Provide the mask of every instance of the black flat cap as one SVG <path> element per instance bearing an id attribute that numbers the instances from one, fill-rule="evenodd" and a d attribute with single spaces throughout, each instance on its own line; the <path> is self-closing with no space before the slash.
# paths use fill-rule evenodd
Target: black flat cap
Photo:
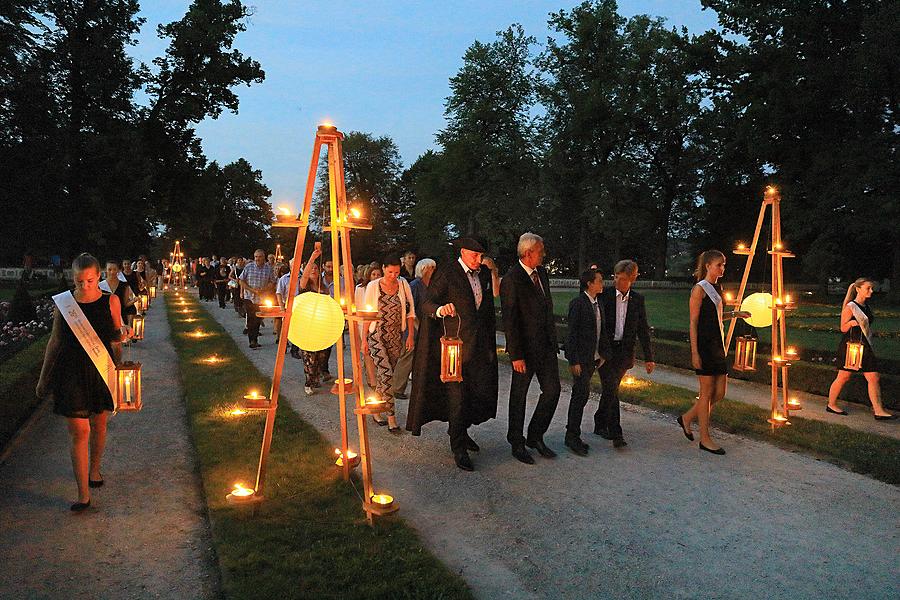
<path id="1" fill-rule="evenodd" d="M 457 249 L 466 249 L 475 252 L 484 253 L 485 251 L 484 247 L 475 239 L 467 237 L 461 237 L 463 238 L 458 238 L 450 242 L 453 247 Z"/>

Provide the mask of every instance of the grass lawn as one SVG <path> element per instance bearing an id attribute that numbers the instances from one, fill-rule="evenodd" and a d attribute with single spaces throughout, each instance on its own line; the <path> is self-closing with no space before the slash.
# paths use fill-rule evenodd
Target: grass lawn
<path id="1" fill-rule="evenodd" d="M 713 427 L 777 445 L 788 450 L 802 452 L 894 485 L 900 484 L 900 440 L 875 434 L 866 433 L 844 426 L 792 416 L 792 425 L 773 430 L 767 422 L 768 411 L 755 406 L 725 399 L 716 406 L 713 413 Z M 620 399 L 624 402 L 645 406 L 673 415 L 681 414 L 689 409 L 695 401 L 695 392 L 681 388 L 637 379 L 634 385 L 620 387 Z M 560 378 L 572 382 L 566 361 L 560 361 Z M 591 385 L 598 394 L 601 389 L 599 378 L 596 374 Z M 505 353 L 500 357 L 506 359 Z M 677 426 L 673 421 L 673 429 Z"/>
<path id="2" fill-rule="evenodd" d="M 834 353 L 837 349 L 840 335 L 837 331 L 839 325 L 840 311 L 839 301 L 833 304 L 805 304 L 801 302 L 799 306 L 788 318 L 787 339 L 802 348 Z M 665 290 L 647 289 L 638 291 L 645 296 L 649 323 L 653 327 L 666 330 L 684 331 L 687 336 L 688 324 L 688 306 L 689 290 Z M 873 303 L 876 313 L 876 330 L 882 332 L 893 332 L 894 337 L 877 339 L 878 354 L 886 358 L 900 356 L 900 307 L 879 304 L 877 297 Z M 553 290 L 554 312 L 560 316 L 566 316 L 569 301 L 579 292 L 573 290 Z M 770 329 L 758 329 L 759 340 L 767 344 L 770 340 Z M 810 331 L 808 327 L 819 327 L 830 326 L 835 331 Z M 612 289 L 608 282 L 607 289 Z"/>
<path id="3" fill-rule="evenodd" d="M 343 480 L 334 464 L 333 448 L 283 400 L 279 404 L 269 464 L 266 498 L 255 517 L 250 508 L 229 506 L 224 497 L 237 480 L 252 488 L 255 476 L 264 419 L 262 412 L 239 418 L 227 416 L 228 410 L 250 388 L 269 389 L 270 374 L 261 374 L 243 354 L 229 335 L 188 295 L 197 322 L 184 323 L 171 301 L 167 305 L 173 340 L 179 359 L 178 370 L 185 385 L 185 398 L 211 520 L 213 539 L 222 574 L 224 593 L 229 598 L 472 598 L 464 581 L 446 567 L 423 546 L 415 531 L 396 516 L 376 520 L 375 527 L 368 527 L 355 488 Z M 198 328 L 215 334 L 199 342 L 183 334 Z M 198 362 L 213 353 L 228 360 L 214 366 Z M 362 489 L 361 481 L 355 480 L 356 489 Z"/>
<path id="4" fill-rule="evenodd" d="M 50 334 L 46 334 L 3 362 L 0 371 L 0 448 L 4 447 L 39 403 L 34 393 L 42 365 L 45 348 Z"/>

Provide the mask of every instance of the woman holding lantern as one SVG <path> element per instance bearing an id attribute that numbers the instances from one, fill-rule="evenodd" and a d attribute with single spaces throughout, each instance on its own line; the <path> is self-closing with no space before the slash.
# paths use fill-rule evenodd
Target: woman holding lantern
<path id="1" fill-rule="evenodd" d="M 876 420 L 893 420 L 898 417 L 884 410 L 881 400 L 881 392 L 877 361 L 872 346 L 873 333 L 870 327 L 874 324 L 875 316 L 867 301 L 873 296 L 873 281 L 866 278 L 859 278 L 850 285 L 843 301 L 840 328 L 843 335 L 838 350 L 838 360 L 844 360 L 844 366 L 839 369 L 836 377 L 830 388 L 826 411 L 838 415 L 848 415 L 837 404 L 838 397 L 844 385 L 849 379 L 852 372 L 857 371 L 861 372 L 867 380 L 869 397 Z"/>
<path id="2" fill-rule="evenodd" d="M 376 370 L 376 382 L 375 389 L 378 397 L 386 403 L 389 430 L 393 433 L 400 433 L 400 428 L 396 421 L 393 392 L 393 376 L 395 367 L 404 348 L 409 352 L 413 351 L 415 343 L 414 335 L 416 318 L 413 297 L 407 280 L 400 277 L 401 261 L 398 255 L 390 255 L 385 260 L 383 266 L 384 277 L 368 282 L 365 293 L 364 305 L 378 308 L 381 318 L 368 324 L 367 334 L 362 341 L 363 351 L 370 354 L 374 362 Z M 405 343 L 402 339 L 406 332 Z"/>
<path id="3" fill-rule="evenodd" d="M 90 489 L 103 486 L 100 465 L 105 445 L 107 413 L 115 409 L 111 390 L 115 388 L 115 349 L 129 332 L 122 324 L 120 300 L 115 294 L 104 294 L 100 288 L 100 265 L 96 258 L 88 254 L 82 254 L 73 261 L 74 292 L 64 292 L 53 297 L 56 304 L 51 338 L 47 346 L 36 393 L 39 398 L 52 397 L 55 413 L 66 417 L 72 444 L 70 453 L 78 491 L 78 501 L 71 506 L 72 511 L 81 512 L 90 506 Z"/>
<path id="4" fill-rule="evenodd" d="M 737 311 L 723 312 L 722 290 L 717 281 L 724 275 L 726 258 L 719 250 L 707 250 L 699 256 L 695 273 L 698 282 L 692 289 L 689 303 L 690 325 L 690 338 L 692 365 L 699 380 L 700 391 L 697 400 L 691 409 L 676 419 L 686 438 L 693 441 L 692 424 L 695 419 L 700 423 L 700 449 L 718 455 L 727 453 L 710 436 L 709 421 L 713 406 L 725 397 L 728 369 L 727 363 L 723 320 L 750 316 L 749 313 Z"/>

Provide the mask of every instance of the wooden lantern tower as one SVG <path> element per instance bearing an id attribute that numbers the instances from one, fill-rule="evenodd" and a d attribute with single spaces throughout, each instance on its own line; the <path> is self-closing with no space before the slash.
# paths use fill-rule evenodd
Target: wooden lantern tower
<path id="1" fill-rule="evenodd" d="M 361 216 L 359 208 L 349 206 L 346 197 L 342 148 L 343 134 L 332 124 L 319 125 L 316 133 L 303 203 L 300 215 L 276 214 L 273 226 L 297 229 L 293 263 L 287 290 L 296 290 L 303 264 L 301 259 L 308 227 L 313 194 L 322 147 L 327 152 L 329 191 L 329 223 L 322 230 L 331 233 L 331 252 L 335 273 L 343 273 L 343 286 L 335 285 L 334 299 L 341 305 L 350 324 L 349 333 L 352 378 L 345 377 L 343 335 L 336 342 L 337 374 L 333 391 L 339 398 L 341 433 L 341 447 L 335 451 L 345 480 L 350 480 L 350 470 L 358 464 L 361 468 L 363 483 L 363 507 L 370 525 L 375 517 L 395 512 L 399 508 L 391 496 L 377 492 L 373 484 L 371 451 L 369 443 L 366 416 L 384 411 L 384 402 L 365 398 L 360 354 L 360 323 L 368 323 L 379 318 L 377 312 L 358 311 L 355 305 L 354 276 L 350 242 L 351 232 L 355 229 L 371 229 L 371 224 Z M 274 424 L 287 345 L 294 296 L 289 292 L 284 310 L 272 316 L 284 317 L 269 396 L 254 403 L 246 403 L 245 408 L 267 411 L 255 488 L 251 491 L 236 488 L 228 498 L 232 503 L 261 502 L 265 492 L 267 463 L 272 441 Z M 347 426 L 347 401 L 349 397 L 356 415 L 359 438 L 359 451 L 356 455 L 350 450 Z"/>
<path id="2" fill-rule="evenodd" d="M 796 350 L 787 346 L 786 335 L 786 314 L 796 308 L 796 301 L 789 295 L 785 294 L 782 263 L 784 258 L 795 258 L 794 254 L 786 249 L 782 239 L 780 209 L 781 196 L 777 188 L 769 185 L 765 191 L 758 218 L 752 243 L 749 248 L 741 243 L 733 252 L 737 255 L 748 256 L 738 293 L 734 303 L 738 309 L 743 300 L 751 267 L 758 245 L 767 208 L 771 208 L 771 248 L 767 251 L 771 258 L 771 278 L 772 312 L 771 335 L 771 359 L 768 363 L 771 369 L 771 408 L 768 422 L 774 427 L 790 424 L 789 418 L 791 409 L 797 411 L 801 408 L 797 400 L 789 397 L 789 381 L 788 374 L 792 359 L 796 358 Z M 726 341 L 726 348 L 730 347 L 737 320 L 731 320 Z M 755 342 L 752 349 L 755 363 Z M 779 377 L 781 382 L 779 394 Z"/>
<path id="3" fill-rule="evenodd" d="M 175 290 L 179 289 L 183 290 L 186 289 L 187 275 L 187 266 L 184 255 L 180 245 L 180 241 L 176 240 L 174 248 L 170 255 L 170 279 L 169 284 L 171 288 Z"/>

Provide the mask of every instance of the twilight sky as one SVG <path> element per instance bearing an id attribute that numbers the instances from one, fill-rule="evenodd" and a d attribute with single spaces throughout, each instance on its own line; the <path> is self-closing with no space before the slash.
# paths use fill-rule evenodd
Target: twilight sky
<path id="1" fill-rule="evenodd" d="M 577 6 L 579 0 L 392 0 L 250 0 L 246 3 L 256 8 L 245 32 L 236 37 L 235 48 L 259 61 L 266 74 L 265 83 L 235 89 L 240 99 L 239 114 L 224 113 L 218 120 L 207 120 L 197 127 L 207 156 L 224 164 L 243 157 L 263 173 L 263 181 L 273 190 L 272 205 L 285 204 L 296 208 L 303 191 L 316 125 L 329 119 L 343 131 L 362 131 L 394 138 L 406 166 L 434 145 L 434 135 L 443 125 L 443 101 L 449 93 L 448 81 L 459 69 L 465 49 L 475 40 L 492 41 L 496 32 L 517 21 L 542 45 L 549 33 L 546 23 L 548 13 Z M 666 18 L 670 26 L 686 26 L 694 35 L 716 26 L 715 12 L 701 10 L 700 0 L 619 0 L 619 13 L 627 17 L 642 13 Z M 132 55 L 144 63 L 165 52 L 165 43 L 156 37 L 156 25 L 180 19 L 191 0 L 143 0 L 141 15 L 147 19 Z"/>

